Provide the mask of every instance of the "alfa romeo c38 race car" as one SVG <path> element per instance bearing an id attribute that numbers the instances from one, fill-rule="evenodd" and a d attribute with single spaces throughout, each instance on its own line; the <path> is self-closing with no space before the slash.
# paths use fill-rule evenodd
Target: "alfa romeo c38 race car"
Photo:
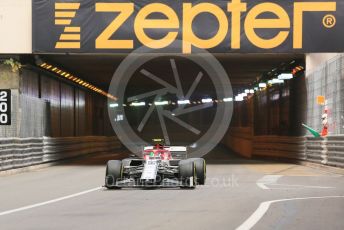
<path id="1" fill-rule="evenodd" d="M 206 178 L 206 164 L 204 158 L 191 158 L 187 159 L 187 148 L 184 146 L 165 146 L 155 139 L 155 146 L 147 146 L 143 148 L 142 154 L 142 158 L 137 157 L 127 158 L 122 160 L 108 160 L 106 168 L 105 187 L 109 189 L 118 189 L 124 187 L 166 187 L 195 188 L 197 184 L 204 185 Z"/>

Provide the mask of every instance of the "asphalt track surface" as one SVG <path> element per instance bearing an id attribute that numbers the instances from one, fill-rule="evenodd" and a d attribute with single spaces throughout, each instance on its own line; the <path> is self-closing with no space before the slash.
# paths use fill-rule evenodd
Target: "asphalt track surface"
<path id="1" fill-rule="evenodd" d="M 337 172 L 292 164 L 259 160 L 248 160 L 237 157 L 224 148 L 218 147 L 206 157 L 208 163 L 207 168 L 207 182 L 205 186 L 200 186 L 193 190 L 167 189 L 135 189 L 107 190 L 101 187 L 104 183 L 105 162 L 109 159 L 119 159 L 126 157 L 125 153 L 93 155 L 64 164 L 9 176 L 0 176 L 0 230 L 19 229 L 130 229 L 213 229 L 344 229 L 344 178 L 341 172 Z"/>

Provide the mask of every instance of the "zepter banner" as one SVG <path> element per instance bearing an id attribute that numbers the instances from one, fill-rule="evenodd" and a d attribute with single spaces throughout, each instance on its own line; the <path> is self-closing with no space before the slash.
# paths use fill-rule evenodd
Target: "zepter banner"
<path id="1" fill-rule="evenodd" d="M 33 52 L 42 53 L 129 53 L 139 47 L 143 46 L 153 50 L 166 48 L 176 40 L 181 40 L 180 53 L 188 54 L 193 52 L 193 48 L 205 49 L 213 53 L 228 53 L 232 52 L 243 53 L 275 52 L 294 53 L 317 52 L 344 52 L 344 0 L 228 0 L 198 1 L 145 0 L 33 0 Z"/>

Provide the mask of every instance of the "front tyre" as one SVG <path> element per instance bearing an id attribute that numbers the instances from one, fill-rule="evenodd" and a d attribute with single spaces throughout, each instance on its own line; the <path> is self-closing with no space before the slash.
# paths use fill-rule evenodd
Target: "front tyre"
<path id="1" fill-rule="evenodd" d="M 195 164 L 193 161 L 185 160 L 181 160 L 179 163 L 179 175 L 181 183 L 182 183 L 180 187 L 183 188 L 187 188 L 194 189 L 196 186 L 196 171 Z"/>
<path id="2" fill-rule="evenodd" d="M 109 189 L 118 189 L 121 187 L 116 186 L 116 181 L 119 181 L 117 180 L 122 179 L 123 170 L 122 163 L 120 160 L 109 160 L 107 163 L 106 170 L 105 183 L 105 187 Z"/>
<path id="3" fill-rule="evenodd" d="M 189 160 L 193 161 L 195 165 L 197 178 L 197 184 L 202 185 L 204 185 L 206 180 L 206 163 L 204 159 L 202 158 L 190 158 Z"/>

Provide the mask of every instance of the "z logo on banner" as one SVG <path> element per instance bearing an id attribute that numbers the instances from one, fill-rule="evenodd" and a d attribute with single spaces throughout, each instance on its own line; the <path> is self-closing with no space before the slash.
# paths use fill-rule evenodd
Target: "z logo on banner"
<path id="1" fill-rule="evenodd" d="M 64 30 L 55 46 L 56 49 L 74 49 L 72 48 L 79 49 L 80 47 L 80 27 L 75 26 L 71 26 L 72 19 L 75 17 L 76 13 L 80 6 L 80 3 L 55 3 L 55 25 L 60 25 L 65 26 Z"/>

